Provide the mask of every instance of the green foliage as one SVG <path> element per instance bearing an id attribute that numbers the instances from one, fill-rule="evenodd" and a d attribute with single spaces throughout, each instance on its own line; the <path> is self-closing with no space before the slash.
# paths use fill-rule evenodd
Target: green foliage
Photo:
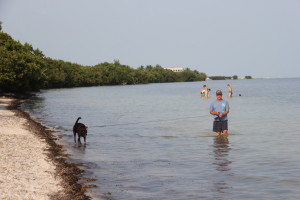
<path id="1" fill-rule="evenodd" d="M 18 92 L 34 91 L 39 89 L 42 85 L 46 77 L 42 74 L 43 66 L 41 57 L 34 55 L 28 48 L 28 46 L 23 45 L 18 42 L 14 41 L 7 33 L 0 32 L 0 75 L 0 85 L 1 91 Z"/>
<path id="2" fill-rule="evenodd" d="M 186 70 L 185 70 L 181 72 L 180 72 L 179 76 L 180 74 L 180 81 L 187 82 L 191 82 L 196 80 L 196 73 L 188 69 Z"/>
<path id="3" fill-rule="evenodd" d="M 237 74 L 236 76 L 235 74 L 232 78 L 235 80 L 239 79 L 238 78 Z"/>
<path id="4" fill-rule="evenodd" d="M 83 66 L 75 63 L 67 62 L 60 60 L 55 60 L 44 56 L 44 54 L 38 49 L 34 49 L 31 44 L 28 43 L 22 44 L 18 41 L 13 40 L 11 36 L 3 32 L 0 32 L 0 91 L 7 92 L 25 92 L 36 91 L 43 88 L 54 88 L 75 87 L 86 86 L 140 84 L 188 81 L 204 81 L 207 77 L 205 73 L 200 73 L 195 70 L 186 69 L 181 72 L 174 72 L 163 68 L 159 65 L 153 66 L 149 65 L 145 67 L 142 66 L 136 69 L 134 69 L 126 65 L 122 65 L 117 59 L 112 63 L 105 62 L 94 66 Z M 0 21 L 0 31 L 2 30 L 2 24 Z"/>
<path id="5" fill-rule="evenodd" d="M 252 76 L 248 76 L 250 75 L 246 76 L 245 75 L 245 79 L 252 79 Z"/>
<path id="6" fill-rule="evenodd" d="M 222 76 L 210 76 L 209 78 L 213 80 L 225 80 L 232 79 L 232 77 Z"/>

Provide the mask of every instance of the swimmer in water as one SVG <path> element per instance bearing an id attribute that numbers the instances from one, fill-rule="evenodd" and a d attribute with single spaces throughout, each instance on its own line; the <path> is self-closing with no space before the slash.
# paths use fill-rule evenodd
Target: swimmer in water
<path id="1" fill-rule="evenodd" d="M 201 92 L 201 97 L 205 97 L 204 98 L 208 97 L 208 89 L 206 85 L 203 85 L 203 90 Z"/>
<path id="2" fill-rule="evenodd" d="M 233 93 L 232 90 L 231 86 L 229 85 L 231 84 L 227 84 L 228 92 L 228 97 L 230 97 L 231 98 Z"/>

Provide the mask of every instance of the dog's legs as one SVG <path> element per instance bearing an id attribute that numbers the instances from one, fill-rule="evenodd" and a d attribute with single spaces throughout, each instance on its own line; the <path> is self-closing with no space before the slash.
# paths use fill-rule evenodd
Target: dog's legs
<path id="1" fill-rule="evenodd" d="M 74 137 L 74 141 L 76 144 L 76 133 L 77 132 L 73 131 Z"/>
<path id="2" fill-rule="evenodd" d="M 86 143 L 86 137 L 84 135 L 84 143 Z"/>
<path id="3" fill-rule="evenodd" d="M 78 134 L 78 144 L 81 144 L 80 136 Z"/>

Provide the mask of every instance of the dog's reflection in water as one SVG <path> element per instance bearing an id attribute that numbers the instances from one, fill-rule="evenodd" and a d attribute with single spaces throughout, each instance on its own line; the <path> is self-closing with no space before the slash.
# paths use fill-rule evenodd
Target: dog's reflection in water
<path id="1" fill-rule="evenodd" d="M 86 143 L 82 144 L 74 144 L 73 146 L 76 150 L 78 152 L 85 153 L 86 147 L 87 147 Z"/>

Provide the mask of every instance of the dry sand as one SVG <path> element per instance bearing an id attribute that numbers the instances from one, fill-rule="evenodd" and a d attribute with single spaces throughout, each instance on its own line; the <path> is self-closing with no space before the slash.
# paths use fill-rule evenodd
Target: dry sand
<path id="1" fill-rule="evenodd" d="M 27 124 L 26 119 L 18 117 L 11 111 L 6 109 L 11 100 L 12 99 L 1 99 L 0 106 L 0 128 L 1 126 L 0 133 L 1 137 L 0 144 L 0 199 L 49 199 L 49 196 L 62 190 L 59 178 L 54 176 L 55 172 L 55 166 L 49 159 L 45 153 L 45 149 L 47 149 L 47 145 L 44 141 L 28 131 L 25 127 Z"/>
<path id="2" fill-rule="evenodd" d="M 73 163 L 67 162 L 60 152 L 62 152 L 61 147 L 55 143 L 53 137 L 40 125 L 32 120 L 22 112 L 14 109 L 8 109 L 8 106 L 15 100 L 7 98 L 0 98 L 0 200 L 36 200 L 59 199 L 91 199 L 85 193 L 87 186 L 78 184 L 82 171 Z"/>

